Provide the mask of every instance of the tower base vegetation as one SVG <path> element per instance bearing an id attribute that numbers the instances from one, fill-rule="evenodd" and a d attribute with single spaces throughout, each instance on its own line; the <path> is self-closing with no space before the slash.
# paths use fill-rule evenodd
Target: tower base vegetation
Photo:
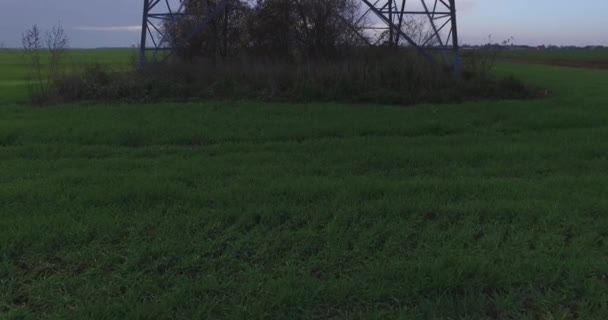
<path id="1" fill-rule="evenodd" d="M 56 82 L 54 87 L 60 100 L 110 100 L 135 101 L 228 99 L 272 101 L 324 101 L 382 103 L 406 105 L 428 102 L 452 102 L 479 99 L 530 97 L 530 90 L 515 79 L 498 80 L 485 70 L 461 70 L 459 56 L 455 5 L 453 0 L 415 1 L 382 0 L 373 2 L 362 0 L 199 0 L 169 1 L 147 0 L 144 5 L 143 25 L 138 63 L 130 72 L 117 72 L 98 66 Z"/>

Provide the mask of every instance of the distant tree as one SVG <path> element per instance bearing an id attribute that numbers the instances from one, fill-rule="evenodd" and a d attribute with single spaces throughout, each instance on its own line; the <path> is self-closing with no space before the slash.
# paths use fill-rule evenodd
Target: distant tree
<path id="1" fill-rule="evenodd" d="M 307 56 L 330 56 L 338 53 L 341 49 L 362 44 L 361 31 L 364 20 L 358 21 L 357 14 L 360 9 L 360 1 L 354 0 L 258 0 L 248 25 L 251 36 L 251 42 L 254 48 L 278 55 L 288 55 L 295 52 Z"/>
<path id="2" fill-rule="evenodd" d="M 269 55 L 286 56 L 290 54 L 294 47 L 294 40 L 292 34 L 293 1 L 285 0 L 278 0 L 272 1 L 262 0 L 258 0 L 247 21 L 247 25 L 249 37 L 248 45 L 255 53 L 264 53 Z"/>
<path id="3" fill-rule="evenodd" d="M 186 0 L 185 5 L 186 18 L 175 21 L 169 21 L 164 25 L 169 36 L 168 40 L 172 47 L 178 48 L 178 56 L 187 59 L 192 59 L 198 57 L 208 57 L 213 58 L 234 56 L 243 45 L 245 40 L 245 21 L 250 8 L 246 0 L 229 0 L 227 7 L 220 15 L 214 15 L 220 2 L 219 0 Z M 215 19 L 210 20 L 208 25 L 197 32 L 192 32 L 213 14 Z"/>
<path id="4" fill-rule="evenodd" d="M 356 37 L 353 29 L 359 28 L 355 19 L 356 13 L 360 8 L 360 1 L 352 0 L 296 0 L 296 15 L 294 27 L 294 32 L 302 51 L 306 54 L 312 56 L 326 56 L 335 54 L 344 48 L 351 47 L 359 43 L 360 39 Z"/>
<path id="5" fill-rule="evenodd" d="M 357 21 L 357 13 L 360 9 L 360 1 L 356 0 L 258 0 L 254 1 L 240 0 L 229 0 L 227 8 L 222 15 L 213 20 L 201 31 L 192 35 L 192 30 L 213 15 L 221 0 L 190 0 L 185 3 L 187 17 L 176 22 L 167 22 L 165 28 L 168 32 L 170 45 L 178 48 L 178 55 L 187 59 L 199 57 L 215 58 L 219 57 L 224 58 L 234 56 L 244 52 L 286 57 L 295 54 L 309 56 L 328 56 L 339 52 L 342 48 L 357 45 L 363 42 L 360 35 L 362 21 Z"/>

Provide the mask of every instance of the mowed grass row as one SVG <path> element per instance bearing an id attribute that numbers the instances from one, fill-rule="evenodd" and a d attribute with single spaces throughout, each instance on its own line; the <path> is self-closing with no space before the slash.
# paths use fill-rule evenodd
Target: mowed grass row
<path id="1" fill-rule="evenodd" d="M 68 105 L 49 108 L 0 107 L 0 318 L 15 319 L 115 318 L 144 319 L 264 319 L 357 319 L 426 319 L 507 319 L 603 319 L 608 317 L 608 197 L 608 109 L 608 72 L 501 63 L 499 73 L 513 73 L 550 90 L 549 98 L 527 101 L 474 102 L 457 105 L 429 105 L 410 107 L 321 104 L 204 103 L 140 105 Z"/>

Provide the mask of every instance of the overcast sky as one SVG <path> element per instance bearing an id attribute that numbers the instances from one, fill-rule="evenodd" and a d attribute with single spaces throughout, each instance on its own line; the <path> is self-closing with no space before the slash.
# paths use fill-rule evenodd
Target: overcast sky
<path id="1" fill-rule="evenodd" d="M 608 45 L 608 0 L 458 0 L 461 43 L 484 43 L 490 34 L 495 41 L 501 41 L 513 36 L 516 44 L 599 45 Z M 71 47 L 104 47 L 131 46 L 138 42 L 143 0 L 0 0 L 0 42 L 10 47 L 20 46 L 20 34 L 34 23 L 46 28 L 60 20 L 71 40 Z"/>

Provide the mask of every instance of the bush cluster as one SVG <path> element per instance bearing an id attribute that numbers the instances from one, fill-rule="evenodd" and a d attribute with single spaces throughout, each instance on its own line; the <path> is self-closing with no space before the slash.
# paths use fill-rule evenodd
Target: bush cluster
<path id="1" fill-rule="evenodd" d="M 57 80 L 53 83 L 52 100 L 67 101 L 79 101 L 84 100 L 138 102 L 197 100 L 208 99 L 227 100 L 240 99 L 270 101 L 326 101 L 382 103 L 406 105 L 427 102 L 456 102 L 475 99 L 502 98 L 523 98 L 531 95 L 532 91 L 516 79 L 495 79 L 487 75 L 468 73 L 461 77 L 454 76 L 451 71 L 434 65 L 412 52 L 405 50 L 398 52 L 384 48 L 360 50 L 347 58 L 333 60 L 323 59 L 309 59 L 302 61 L 284 60 L 244 57 L 223 62 L 200 60 L 196 62 L 175 61 L 167 64 L 152 66 L 142 71 L 116 72 L 105 66 L 93 65 L 78 74 L 73 74 Z"/>

